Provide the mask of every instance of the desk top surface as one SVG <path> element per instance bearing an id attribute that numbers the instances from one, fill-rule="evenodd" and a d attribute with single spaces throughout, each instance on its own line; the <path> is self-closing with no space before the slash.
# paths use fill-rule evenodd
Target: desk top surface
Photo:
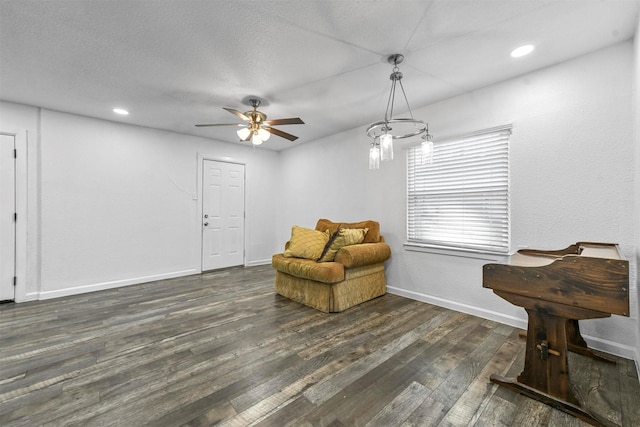
<path id="1" fill-rule="evenodd" d="M 541 251 L 536 251 L 526 250 L 526 253 L 521 253 L 525 251 L 519 251 L 501 260 L 501 264 L 506 264 L 514 266 L 531 267 L 540 267 L 550 265 L 555 261 L 567 257 L 575 257 L 575 256 L 592 258 L 615 259 L 624 259 L 620 253 L 617 245 L 608 245 L 598 244 L 580 243 L 578 247 L 578 253 L 572 254 L 563 254 Z"/>

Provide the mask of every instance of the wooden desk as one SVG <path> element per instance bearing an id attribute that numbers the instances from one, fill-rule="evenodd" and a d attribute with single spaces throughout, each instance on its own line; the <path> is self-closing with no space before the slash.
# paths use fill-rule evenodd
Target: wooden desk
<path id="1" fill-rule="evenodd" d="M 521 250 L 498 263 L 484 265 L 483 270 L 483 287 L 490 288 L 499 296 L 515 305 L 523 307 L 528 315 L 528 326 L 524 371 L 516 378 L 506 378 L 492 374 L 491 381 L 547 404 L 597 426 L 604 425 L 583 407 L 571 390 L 568 365 L 567 350 L 572 351 L 605 361 L 611 361 L 595 354 L 587 346 L 580 333 L 578 320 L 608 317 L 612 314 L 629 316 L 629 266 L 616 244 L 579 242 L 564 249 L 548 251 L 540 250 Z"/>

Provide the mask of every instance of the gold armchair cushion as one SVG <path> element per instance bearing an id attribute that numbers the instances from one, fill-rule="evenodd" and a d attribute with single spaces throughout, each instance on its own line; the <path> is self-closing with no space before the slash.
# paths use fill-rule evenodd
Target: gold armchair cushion
<path id="1" fill-rule="evenodd" d="M 272 258 L 272 264 L 273 268 L 296 278 L 306 279 L 324 283 L 337 283 L 345 280 L 345 271 L 343 265 L 335 262 L 331 262 L 319 263 L 314 260 L 297 258 L 285 257 L 284 254 L 275 254 Z"/>
<path id="2" fill-rule="evenodd" d="M 377 243 L 365 243 L 343 247 L 336 253 L 335 262 L 342 264 L 346 268 L 357 267 L 384 262 L 391 257 L 391 250 L 389 246 L 383 242 Z"/>

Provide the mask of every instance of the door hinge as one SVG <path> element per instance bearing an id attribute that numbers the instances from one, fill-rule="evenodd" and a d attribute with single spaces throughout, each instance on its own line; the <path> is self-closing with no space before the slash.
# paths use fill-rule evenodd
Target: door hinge
<path id="1" fill-rule="evenodd" d="M 18 159 L 17 158 L 17 149 L 14 149 L 14 158 Z"/>
<path id="2" fill-rule="evenodd" d="M 14 222 L 17 222 L 17 213 L 14 213 Z"/>
<path id="3" fill-rule="evenodd" d="M 13 286 L 16 287 L 17 285 L 17 278 L 15 275 L 13 278 Z"/>

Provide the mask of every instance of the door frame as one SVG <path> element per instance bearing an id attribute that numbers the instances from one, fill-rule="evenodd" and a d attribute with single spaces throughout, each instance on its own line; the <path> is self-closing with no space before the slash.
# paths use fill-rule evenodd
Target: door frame
<path id="1" fill-rule="evenodd" d="M 246 174 L 247 166 L 245 162 L 234 160 L 229 157 L 215 157 L 207 156 L 197 153 L 197 193 L 193 195 L 193 199 L 197 199 L 197 208 L 195 225 L 195 229 L 198 236 L 197 240 L 199 245 L 197 252 L 199 256 L 198 264 L 200 273 L 204 272 L 202 263 L 203 255 L 203 224 L 202 212 L 203 210 L 203 183 L 204 161 L 212 161 L 242 165 L 245 171 L 244 180 L 244 202 L 245 215 L 243 219 L 243 226 L 244 230 L 243 237 L 243 266 L 247 267 L 247 254 L 246 250 L 247 246 L 246 213 L 246 203 L 247 199 L 246 182 Z"/>
<path id="2" fill-rule="evenodd" d="M 27 296 L 27 282 L 34 280 L 28 276 L 28 264 L 35 266 L 33 257 L 29 257 L 28 250 L 28 239 L 29 219 L 27 198 L 28 178 L 28 173 L 27 130 L 18 130 L 13 132 L 7 131 L 0 131 L 1 135 L 9 136 L 14 138 L 14 144 L 17 156 L 15 163 L 15 195 L 17 220 L 15 224 L 15 265 L 16 285 L 14 291 L 14 302 L 21 302 L 37 298 L 39 292 L 35 292 L 29 299 Z"/>

